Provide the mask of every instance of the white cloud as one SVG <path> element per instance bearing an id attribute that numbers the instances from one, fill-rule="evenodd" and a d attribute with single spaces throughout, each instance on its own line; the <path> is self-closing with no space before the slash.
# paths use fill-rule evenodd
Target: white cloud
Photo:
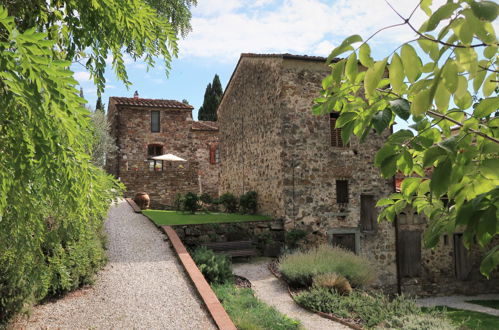
<path id="1" fill-rule="evenodd" d="M 85 71 L 79 71 L 74 73 L 74 78 L 78 81 L 80 85 L 87 83 L 90 81 L 91 77 L 90 73 Z"/>
<path id="2" fill-rule="evenodd" d="M 193 30 L 185 39 L 180 41 L 180 57 L 200 57 L 224 60 L 232 60 L 244 52 L 267 53 L 290 53 L 314 55 L 327 55 L 333 46 L 350 34 L 359 34 L 366 38 L 380 28 L 393 24 L 401 23 L 401 19 L 388 6 L 384 0 L 259 0 L 255 1 L 245 0 L 206 0 L 201 2 L 198 7 L 194 8 L 192 22 Z M 372 41 L 376 44 L 389 42 L 396 43 L 412 39 L 415 35 L 407 26 L 383 32 Z M 419 1 L 392 0 L 392 5 L 407 18 Z M 418 28 L 424 17 L 419 16 L 411 19 Z"/>

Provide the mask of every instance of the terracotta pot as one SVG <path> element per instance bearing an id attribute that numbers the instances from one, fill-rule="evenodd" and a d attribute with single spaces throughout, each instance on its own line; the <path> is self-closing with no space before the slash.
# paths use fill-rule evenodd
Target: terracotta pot
<path id="1" fill-rule="evenodd" d="M 144 192 L 140 192 L 136 194 L 134 198 L 134 202 L 142 209 L 148 209 L 150 206 L 150 198 L 148 194 Z"/>

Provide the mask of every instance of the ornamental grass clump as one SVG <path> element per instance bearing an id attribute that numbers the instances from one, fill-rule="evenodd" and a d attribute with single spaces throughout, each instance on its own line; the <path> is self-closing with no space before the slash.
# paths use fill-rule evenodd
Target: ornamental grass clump
<path id="1" fill-rule="evenodd" d="M 325 245 L 320 246 L 309 250 L 299 251 L 283 256 L 279 262 L 279 271 L 283 274 L 283 278 L 290 284 L 294 286 L 309 287 L 312 285 L 314 276 L 333 273 L 345 277 L 353 287 L 366 287 L 374 281 L 377 275 L 373 266 L 368 260 L 342 248 Z"/>

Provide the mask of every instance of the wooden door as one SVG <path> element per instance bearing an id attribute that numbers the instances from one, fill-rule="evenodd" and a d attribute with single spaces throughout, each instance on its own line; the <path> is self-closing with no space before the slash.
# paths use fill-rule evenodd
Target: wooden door
<path id="1" fill-rule="evenodd" d="M 332 244 L 336 246 L 338 246 L 356 253 L 355 234 L 353 233 L 342 234 L 344 233 L 340 234 L 333 234 Z"/>
<path id="2" fill-rule="evenodd" d="M 421 231 L 417 230 L 400 230 L 398 238 L 398 265 L 401 278 L 402 277 L 417 277 L 421 276 Z"/>
<path id="3" fill-rule="evenodd" d="M 463 240 L 463 234 L 459 233 L 460 234 L 454 234 L 454 252 L 455 270 L 456 278 L 460 280 L 464 280 L 468 279 L 471 271 L 472 265 L 471 259 L 468 251 L 464 245 Z"/>

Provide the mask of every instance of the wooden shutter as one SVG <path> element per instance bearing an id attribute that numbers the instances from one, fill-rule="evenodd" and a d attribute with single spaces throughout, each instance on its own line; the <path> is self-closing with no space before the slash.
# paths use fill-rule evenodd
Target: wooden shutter
<path id="1" fill-rule="evenodd" d="M 216 152 L 217 146 L 214 142 L 212 145 L 211 143 L 209 148 L 210 156 L 210 164 L 216 164 Z"/>
<path id="2" fill-rule="evenodd" d="M 338 147 L 343 147 L 344 145 L 341 136 L 341 128 L 336 128 L 336 122 L 340 114 L 336 113 L 331 113 L 330 116 L 330 122 L 331 142 L 331 146 Z"/>
<path id="3" fill-rule="evenodd" d="M 374 196 L 372 195 L 367 195 L 361 194 L 361 216 L 360 214 L 361 221 L 361 231 L 375 231 L 377 226 L 377 216 L 376 212 Z"/>
<path id="4" fill-rule="evenodd" d="M 339 246 L 340 247 L 356 253 L 355 235 L 354 233 L 348 234 L 350 233 L 346 234 L 333 234 L 332 240 L 332 244 L 335 246 Z"/>
<path id="5" fill-rule="evenodd" d="M 407 230 L 402 230 L 399 232 L 398 243 L 398 252 L 399 268 L 400 276 L 405 277 L 417 277 L 421 276 L 421 231 Z"/>

